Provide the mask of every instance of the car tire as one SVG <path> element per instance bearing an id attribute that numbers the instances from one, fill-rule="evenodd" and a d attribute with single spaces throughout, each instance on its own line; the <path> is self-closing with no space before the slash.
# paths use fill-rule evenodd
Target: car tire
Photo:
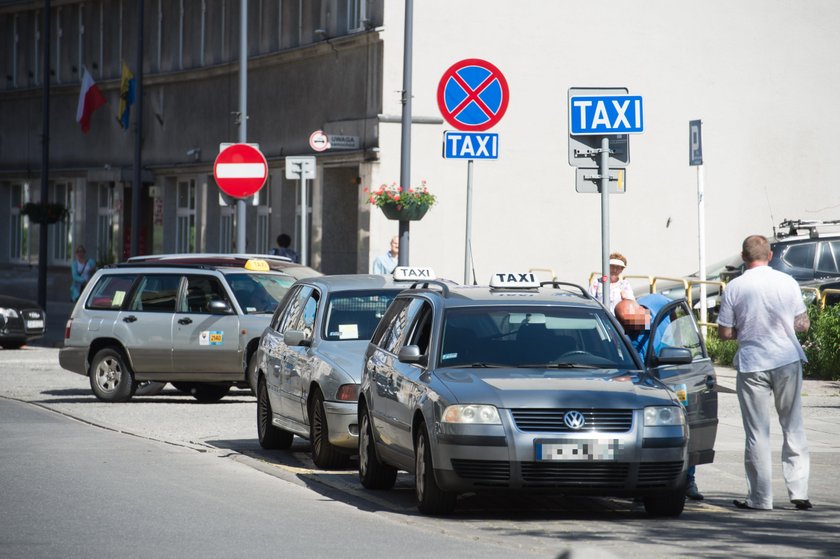
<path id="1" fill-rule="evenodd" d="M 309 411 L 311 454 L 312 459 L 316 466 L 325 469 L 337 469 L 346 468 L 349 462 L 350 456 L 329 442 L 329 431 L 324 404 L 324 398 L 320 389 L 316 388 L 312 397 Z"/>
<path id="2" fill-rule="evenodd" d="M 134 394 L 136 396 L 152 396 L 160 394 L 160 393 L 166 385 L 166 382 L 146 381 L 141 381 L 137 383 L 137 387 Z"/>
<path id="3" fill-rule="evenodd" d="M 172 383 L 175 388 L 181 392 L 192 396 L 198 401 L 202 403 L 213 403 L 222 399 L 230 390 L 231 386 L 228 384 L 202 383 L 179 382 Z"/>
<path id="4" fill-rule="evenodd" d="M 415 439 L 415 491 L 419 510 L 424 514 L 437 515 L 449 514 L 455 507 L 458 494 L 440 489 L 435 478 L 428 433 L 425 424 L 421 423 L 418 427 Z"/>
<path id="5" fill-rule="evenodd" d="M 257 394 L 257 424 L 258 438 L 260 446 L 265 449 L 287 449 L 291 446 L 294 435 L 273 425 L 271 421 L 273 414 L 266 384 L 265 379 L 261 376 L 258 381 Z"/>
<path id="6" fill-rule="evenodd" d="M 101 350 L 96 353 L 91 363 L 89 374 L 91 388 L 98 399 L 108 402 L 125 402 L 130 400 L 136 389 L 137 385 L 134 380 L 133 375 L 122 352 L 114 348 L 109 347 Z"/>
<path id="7" fill-rule="evenodd" d="M 379 461 L 376 452 L 371 422 L 366 408 L 362 408 L 360 412 L 359 469 L 360 482 L 365 488 L 375 490 L 385 490 L 393 488 L 397 475 L 397 469 Z"/>
<path id="8" fill-rule="evenodd" d="M 644 507 L 648 515 L 655 517 L 676 517 L 680 516 L 684 509 L 685 501 L 685 486 L 681 486 L 676 490 L 664 493 L 660 493 L 644 497 Z"/>

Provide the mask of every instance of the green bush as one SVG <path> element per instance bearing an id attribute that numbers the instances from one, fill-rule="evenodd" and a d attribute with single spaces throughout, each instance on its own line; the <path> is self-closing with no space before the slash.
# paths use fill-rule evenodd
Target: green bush
<path id="1" fill-rule="evenodd" d="M 840 305 L 830 306 L 820 312 L 818 305 L 809 305 L 808 310 L 811 326 L 808 332 L 798 334 L 799 338 L 808 360 L 803 371 L 805 377 L 828 380 L 840 380 Z M 725 366 L 732 366 L 732 362 L 738 347 L 736 340 L 720 340 L 715 329 L 709 328 L 706 340 L 706 345 L 709 355 L 714 363 Z"/>
<path id="2" fill-rule="evenodd" d="M 817 305 L 809 305 L 809 315 L 811 326 L 808 332 L 798 334 L 808 361 L 803 369 L 806 377 L 830 380 L 840 380 L 840 305 L 828 306 L 821 312 Z"/>

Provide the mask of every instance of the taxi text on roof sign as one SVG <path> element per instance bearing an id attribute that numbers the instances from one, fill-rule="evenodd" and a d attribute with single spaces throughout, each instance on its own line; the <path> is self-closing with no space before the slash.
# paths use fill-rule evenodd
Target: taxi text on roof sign
<path id="1" fill-rule="evenodd" d="M 640 133 L 644 131 L 643 120 L 643 108 L 642 97 L 629 95 L 596 96 L 575 96 L 570 99 L 569 111 L 570 133 L 574 135 L 606 135 Z"/>
<path id="2" fill-rule="evenodd" d="M 539 283 L 533 273 L 517 273 L 503 272 L 493 274 L 490 283 L 490 287 L 499 288 L 532 288 L 539 287 Z"/>
<path id="3" fill-rule="evenodd" d="M 269 271 L 270 269 L 268 264 L 265 260 L 251 259 L 245 263 L 244 268 L 249 270 L 256 271 Z"/>
<path id="4" fill-rule="evenodd" d="M 430 280 L 435 279 L 434 271 L 428 267 L 403 267 L 396 267 L 393 273 L 393 279 L 396 281 L 407 281 Z"/>

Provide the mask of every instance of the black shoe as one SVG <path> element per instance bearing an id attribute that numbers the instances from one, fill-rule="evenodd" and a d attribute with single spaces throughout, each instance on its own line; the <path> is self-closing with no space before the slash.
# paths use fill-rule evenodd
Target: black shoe
<path id="1" fill-rule="evenodd" d="M 704 497 L 699 491 L 696 483 L 692 481 L 688 485 L 686 489 L 686 496 L 690 499 L 699 501 L 704 499 Z"/>
<path id="2" fill-rule="evenodd" d="M 812 504 L 809 500 L 805 499 L 795 499 L 790 502 L 794 504 L 797 510 L 808 510 L 813 508 Z"/>
<path id="3" fill-rule="evenodd" d="M 749 506 L 746 501 L 737 500 L 733 500 L 733 504 L 736 508 L 741 509 L 757 510 L 761 510 L 763 509 L 759 509 Z"/>

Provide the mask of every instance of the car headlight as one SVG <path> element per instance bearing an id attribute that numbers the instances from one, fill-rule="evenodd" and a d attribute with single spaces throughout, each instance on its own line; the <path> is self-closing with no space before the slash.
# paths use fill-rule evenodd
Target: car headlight
<path id="1" fill-rule="evenodd" d="M 489 405 L 451 405 L 446 408 L 443 413 L 442 422 L 447 423 L 474 424 L 501 424 L 500 416 L 496 407 Z"/>
<path id="2" fill-rule="evenodd" d="M 16 310 L 12 308 L 0 308 L 0 315 L 2 315 L 6 317 L 7 318 L 16 318 L 19 316 Z"/>
<path id="3" fill-rule="evenodd" d="M 644 411 L 644 422 L 645 426 L 660 426 L 685 425 L 685 415 L 682 407 L 672 406 L 664 406 L 662 407 L 646 407 Z"/>

